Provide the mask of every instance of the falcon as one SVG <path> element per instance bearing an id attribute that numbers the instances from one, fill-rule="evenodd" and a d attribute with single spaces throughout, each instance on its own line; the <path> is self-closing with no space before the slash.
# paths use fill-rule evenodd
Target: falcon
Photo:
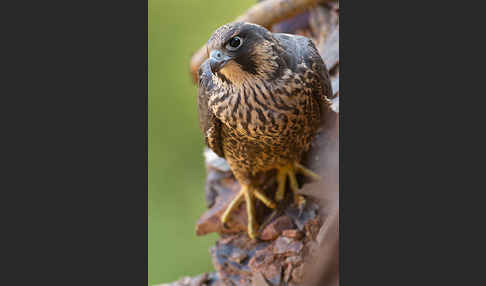
<path id="1" fill-rule="evenodd" d="M 237 22 L 224 25 L 216 30 L 207 42 L 208 57 L 198 70 L 198 107 L 199 121 L 207 146 L 219 156 L 225 158 L 241 187 L 240 191 L 227 207 L 221 218 L 223 225 L 228 221 L 230 214 L 241 202 L 245 201 L 248 218 L 248 236 L 253 239 L 257 237 L 257 224 L 255 215 L 254 200 L 261 200 L 268 208 L 276 208 L 276 203 L 284 199 L 287 177 L 297 205 L 306 201 L 298 192 L 299 188 L 296 177 L 296 172 L 317 179 L 318 175 L 300 164 L 303 153 L 308 150 L 330 104 L 329 98 L 332 94 L 328 71 L 313 42 L 306 37 L 295 35 L 271 32 L 259 25 L 242 22 Z M 274 199 L 269 198 L 256 183 L 257 174 L 273 169 L 277 169 L 277 188 Z"/>

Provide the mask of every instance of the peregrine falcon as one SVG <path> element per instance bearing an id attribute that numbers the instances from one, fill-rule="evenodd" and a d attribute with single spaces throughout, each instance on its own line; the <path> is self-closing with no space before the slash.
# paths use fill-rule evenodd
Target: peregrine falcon
<path id="1" fill-rule="evenodd" d="M 207 145 L 218 155 L 226 159 L 235 177 L 241 185 L 241 190 L 228 206 L 221 218 L 223 224 L 228 221 L 230 213 L 240 202 L 245 201 L 248 217 L 248 233 L 250 238 L 257 238 L 257 225 L 253 199 L 258 199 L 270 208 L 275 208 L 277 202 L 284 198 L 286 181 L 289 177 L 289 185 L 294 194 L 294 201 L 299 204 L 305 200 L 298 194 L 297 172 L 318 179 L 317 175 L 300 164 L 303 153 L 308 150 L 322 120 L 331 103 L 328 98 L 332 96 L 331 86 L 327 69 L 313 42 L 306 37 L 280 33 L 272 33 L 263 27 L 255 24 L 239 22 L 224 25 L 216 30 L 207 43 L 209 57 L 198 70 L 199 83 L 198 100 L 199 123 Z M 277 169 L 277 188 L 274 200 L 266 196 L 255 182 L 256 174 Z"/>

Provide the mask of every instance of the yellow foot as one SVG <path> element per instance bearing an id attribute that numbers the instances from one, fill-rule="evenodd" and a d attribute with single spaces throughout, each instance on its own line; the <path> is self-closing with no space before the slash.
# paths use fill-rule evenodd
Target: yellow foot
<path id="1" fill-rule="evenodd" d="M 286 181 L 288 176 L 290 184 L 290 188 L 294 195 L 294 200 L 299 206 L 304 205 L 305 201 L 304 197 L 298 194 L 299 189 L 296 177 L 296 172 L 304 175 L 310 177 L 315 180 L 319 180 L 320 176 L 298 163 L 293 163 L 278 169 L 277 178 L 278 187 L 276 193 L 275 198 L 277 202 L 281 201 L 284 198 Z"/>
<path id="2" fill-rule="evenodd" d="M 221 218 L 223 225 L 228 221 L 230 213 L 235 209 L 244 198 L 246 202 L 247 211 L 248 219 L 248 233 L 250 238 L 253 239 L 257 237 L 257 223 L 255 219 L 255 211 L 254 206 L 253 197 L 255 197 L 264 203 L 268 207 L 272 209 L 276 207 L 275 203 L 270 199 L 264 195 L 261 191 L 255 188 L 251 187 L 247 185 L 242 185 L 240 191 L 237 195 L 231 202 L 223 214 Z"/>

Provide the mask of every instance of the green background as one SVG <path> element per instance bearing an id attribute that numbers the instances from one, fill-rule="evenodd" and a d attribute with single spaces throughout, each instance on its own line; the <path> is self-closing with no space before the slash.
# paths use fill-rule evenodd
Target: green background
<path id="1" fill-rule="evenodd" d="M 202 213 L 206 210 L 204 196 L 205 170 L 202 153 L 203 147 L 203 139 L 198 126 L 196 99 L 197 95 L 197 87 L 192 83 L 189 71 L 190 56 L 205 42 L 216 28 L 233 20 L 249 8 L 256 0 L 233 1 L 223 0 L 148 0 L 148 141 L 148 184 L 148 281 L 149 285 L 175 281 L 185 275 L 194 275 L 213 270 L 209 250 L 217 238 L 215 234 L 199 237 L 195 236 L 195 224 Z"/>

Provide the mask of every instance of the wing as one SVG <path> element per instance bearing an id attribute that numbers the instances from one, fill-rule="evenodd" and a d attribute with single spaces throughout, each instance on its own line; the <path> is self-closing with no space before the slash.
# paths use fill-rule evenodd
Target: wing
<path id="1" fill-rule="evenodd" d="M 312 96 L 320 108 L 320 118 L 316 121 L 316 125 L 320 125 L 325 116 L 323 116 L 326 111 L 330 110 L 331 103 L 332 91 L 329 73 L 323 60 L 312 41 L 308 38 L 302 36 L 279 33 L 274 33 L 273 35 L 283 49 L 281 56 L 287 63 L 288 67 L 294 72 L 304 75 L 306 84 L 312 85 Z"/>
<path id="2" fill-rule="evenodd" d="M 199 125 L 204 136 L 206 145 L 211 149 L 219 156 L 224 158 L 224 155 L 221 142 L 221 123 L 208 107 L 208 103 L 210 95 L 214 90 L 214 84 L 212 81 L 212 73 L 211 73 L 208 59 L 201 66 L 198 72 L 199 77 L 198 98 L 198 109 Z"/>

